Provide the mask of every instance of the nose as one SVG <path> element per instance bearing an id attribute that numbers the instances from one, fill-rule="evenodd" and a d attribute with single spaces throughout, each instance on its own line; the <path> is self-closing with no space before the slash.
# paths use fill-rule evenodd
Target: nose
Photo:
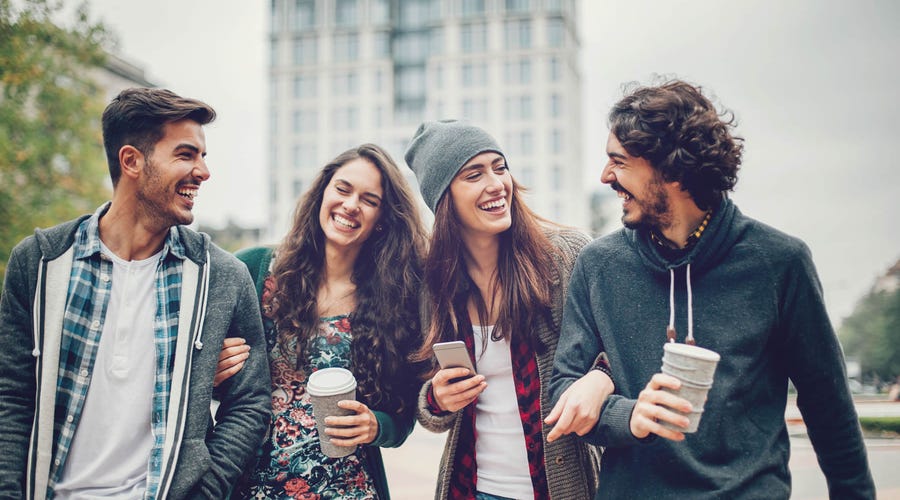
<path id="1" fill-rule="evenodd" d="M 196 164 L 194 168 L 194 177 L 201 181 L 205 181 L 209 179 L 211 175 L 206 162 L 204 158 L 200 157 Z"/>
<path id="2" fill-rule="evenodd" d="M 354 196 L 349 196 L 344 200 L 343 205 L 344 211 L 349 214 L 353 214 L 359 211 L 359 201 L 358 197 Z"/>
<path id="3" fill-rule="evenodd" d="M 488 183 L 486 188 L 489 192 L 493 193 L 497 193 L 502 191 L 505 187 L 503 181 L 500 176 L 493 172 L 489 172 L 486 177 Z"/>
<path id="4" fill-rule="evenodd" d="M 611 163 L 607 163 L 604 167 L 601 173 L 601 182 L 605 184 L 609 184 L 615 181 L 615 175 L 613 171 Z"/>

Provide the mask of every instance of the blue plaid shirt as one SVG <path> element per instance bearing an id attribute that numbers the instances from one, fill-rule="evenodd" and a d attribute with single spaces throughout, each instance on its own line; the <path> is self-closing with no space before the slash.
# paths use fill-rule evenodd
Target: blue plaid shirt
<path id="1" fill-rule="evenodd" d="M 79 226 L 75 236 L 73 265 L 71 273 L 61 341 L 59 373 L 55 409 L 54 440 L 56 444 L 47 495 L 48 499 L 53 497 L 53 489 L 63 471 L 68 453 L 79 422 L 92 374 L 111 292 L 112 261 L 100 251 L 99 220 L 109 207 L 107 202 Z M 155 274 L 157 306 L 153 328 L 156 348 L 156 366 L 151 421 L 154 444 L 148 463 L 147 487 L 144 499 L 155 498 L 160 483 L 167 414 L 178 322 L 184 253 L 185 252 L 175 227 L 169 229 Z"/>

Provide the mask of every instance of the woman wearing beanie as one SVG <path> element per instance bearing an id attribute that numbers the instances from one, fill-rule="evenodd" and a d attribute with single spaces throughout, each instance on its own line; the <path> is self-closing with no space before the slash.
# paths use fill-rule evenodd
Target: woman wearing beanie
<path id="1" fill-rule="evenodd" d="M 550 412 L 548 389 L 567 284 L 578 251 L 590 240 L 582 233 L 556 226 L 534 214 L 521 200 L 521 189 L 510 174 L 506 157 L 493 138 L 482 129 L 462 121 L 440 121 L 421 124 L 404 157 L 417 176 L 423 198 L 436 216 L 425 266 L 429 320 L 423 324 L 427 338 L 417 358 L 430 359 L 432 344 L 462 339 L 478 373 L 473 376 L 464 368 L 434 369 L 420 392 L 416 416 L 422 426 L 434 432 L 449 432 L 441 462 L 436 495 L 437 499 L 590 499 L 595 493 L 599 468 L 599 450 L 568 434 L 548 444 L 543 421 Z"/>
<path id="2" fill-rule="evenodd" d="M 272 378 L 272 424 L 256 466 L 235 490 L 235 498 L 293 498 L 390 499 L 379 447 L 396 447 L 403 443 L 412 430 L 421 369 L 407 359 L 422 344 L 419 303 L 426 238 L 410 187 L 391 157 L 378 146 L 366 144 L 343 153 L 325 166 L 296 207 L 292 228 L 277 250 L 254 248 L 237 252 L 256 280 L 264 319 Z M 323 454 L 306 385 L 309 374 L 329 366 L 350 369 L 357 379 L 357 401 L 342 401 L 337 404 L 353 414 L 332 419 L 327 432 L 333 445 L 358 446 L 352 455 L 334 459 Z M 219 368 L 225 373 L 236 367 L 233 352 L 223 349 Z"/>

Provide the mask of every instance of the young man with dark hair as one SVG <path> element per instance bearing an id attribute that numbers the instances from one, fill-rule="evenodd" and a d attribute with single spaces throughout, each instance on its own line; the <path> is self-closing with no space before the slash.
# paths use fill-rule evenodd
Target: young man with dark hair
<path id="1" fill-rule="evenodd" d="M 203 126 L 215 119 L 215 111 L 203 102 L 179 97 L 166 89 L 127 89 L 114 98 L 102 116 L 104 140 L 114 190 L 112 200 L 90 215 L 41 231 L 23 240 L 11 253 L 0 308 L 0 498 L 210 498 L 223 499 L 260 444 L 270 415 L 269 376 L 262 343 L 262 326 L 254 286 L 244 265 L 199 234 L 183 226 L 193 221 L 192 207 L 201 184 L 209 178 Z M 219 351 L 226 337 L 244 337 L 255 350 L 239 373 L 217 389 L 218 406 L 214 426 L 209 404 Z"/>
<path id="2" fill-rule="evenodd" d="M 789 441 L 784 417 L 789 379 L 797 388 L 800 409 L 833 498 L 873 498 L 875 493 L 857 417 L 849 391 L 841 349 L 826 313 L 821 287 L 807 246 L 801 241 L 743 215 L 726 195 L 735 185 L 743 148 L 741 139 L 732 136 L 733 120 L 719 113 L 699 89 L 679 80 L 634 90 L 614 106 L 609 116 L 608 162 L 601 176 L 623 199 L 623 229 L 594 241 L 581 252 L 572 275 L 555 362 L 551 393 L 556 405 L 547 423 L 556 423 L 548 441 L 572 431 L 605 448 L 597 498 L 790 498 Z M 659 372 L 666 341 L 695 343 L 722 355 L 696 434 L 686 434 L 663 426 L 687 427 L 688 418 L 671 410 L 690 411 L 690 403 L 664 390 L 679 388 L 679 380 Z M 592 368 L 611 371 L 615 386 L 613 395 L 594 377 Z"/>

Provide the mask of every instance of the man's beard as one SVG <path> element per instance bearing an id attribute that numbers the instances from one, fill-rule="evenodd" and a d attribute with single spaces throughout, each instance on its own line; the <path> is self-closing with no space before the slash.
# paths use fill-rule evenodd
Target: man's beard
<path id="1" fill-rule="evenodd" d="M 623 225 L 630 229 L 644 229 L 659 232 L 670 227 L 672 223 L 672 216 L 669 204 L 668 194 L 665 190 L 661 181 L 655 180 L 649 183 L 641 200 L 632 195 L 632 199 L 638 207 L 641 216 L 636 220 L 627 220 L 627 214 L 623 213 L 622 218 Z M 615 190 L 623 190 L 617 182 L 612 185 Z"/>

